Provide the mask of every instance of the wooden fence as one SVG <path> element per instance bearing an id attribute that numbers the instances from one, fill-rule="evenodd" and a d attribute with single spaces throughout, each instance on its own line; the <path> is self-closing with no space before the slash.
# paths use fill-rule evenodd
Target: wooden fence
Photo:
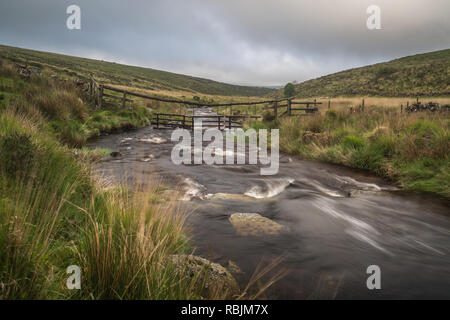
<path id="1" fill-rule="evenodd" d="M 239 119 L 248 118 L 250 116 L 232 116 L 232 108 L 236 106 L 255 106 L 265 104 L 272 104 L 272 106 L 263 108 L 264 110 L 269 109 L 274 109 L 275 118 L 279 116 L 279 110 L 286 108 L 285 112 L 281 115 L 293 116 L 300 115 L 292 111 L 305 111 L 305 114 L 309 114 L 317 112 L 318 110 L 317 106 L 323 103 L 317 101 L 307 102 L 294 101 L 294 98 L 287 98 L 267 100 L 257 101 L 232 102 L 226 103 L 207 103 L 198 101 L 189 101 L 174 99 L 152 96 L 120 89 L 107 85 L 100 84 L 91 76 L 89 88 L 89 92 L 94 98 L 97 106 L 101 109 L 104 103 L 112 102 L 111 100 L 125 108 L 127 102 L 134 102 L 130 97 L 135 97 L 147 100 L 181 104 L 192 108 L 217 107 L 229 107 L 229 116 L 226 116 L 228 122 Z M 306 108 L 293 108 L 292 105 L 306 105 Z M 120 93 L 120 96 L 105 92 L 105 89 L 115 93 Z M 159 114 L 162 116 L 167 117 L 167 114 Z M 179 116 L 184 116 L 180 114 Z"/>
<path id="2" fill-rule="evenodd" d="M 192 115 L 185 115 L 166 113 L 155 113 L 152 121 L 152 125 L 155 125 L 157 129 L 166 128 L 175 128 L 179 127 L 189 129 L 194 129 L 196 124 L 196 119 L 201 120 L 203 128 L 217 128 L 220 130 L 224 129 L 241 128 L 242 126 L 242 122 L 247 119 L 257 119 L 261 116 L 246 116 L 248 115 L 240 116 L 234 115 L 230 116 L 218 115 L 200 115 L 196 116 Z"/>

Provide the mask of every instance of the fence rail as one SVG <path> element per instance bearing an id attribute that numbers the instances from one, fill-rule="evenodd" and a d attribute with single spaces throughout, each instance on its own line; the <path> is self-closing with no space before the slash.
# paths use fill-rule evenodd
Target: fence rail
<path id="1" fill-rule="evenodd" d="M 152 121 L 152 125 L 155 125 L 157 129 L 168 128 L 177 128 L 179 127 L 189 129 L 194 129 L 196 123 L 195 119 L 202 119 L 202 127 L 207 128 L 217 128 L 220 130 L 224 129 L 241 128 L 243 120 L 251 119 L 255 119 L 262 118 L 259 116 L 241 116 L 233 115 L 235 116 L 213 115 L 183 115 L 167 113 L 155 113 Z M 204 127 L 203 124 L 207 124 Z"/>
<path id="2" fill-rule="evenodd" d="M 94 97 L 98 106 L 102 107 L 104 103 L 110 103 L 104 99 L 107 98 L 122 102 L 122 106 L 125 107 L 127 102 L 131 102 L 135 101 L 126 97 L 135 97 L 155 101 L 182 104 L 193 108 L 216 107 L 229 107 L 231 116 L 231 108 L 234 106 L 253 106 L 264 104 L 273 104 L 273 106 L 263 108 L 264 110 L 273 109 L 276 115 L 278 114 L 278 109 L 287 107 L 288 109 L 287 115 L 292 115 L 290 111 L 298 110 L 298 111 L 302 110 L 311 113 L 318 111 L 318 108 L 309 108 L 310 104 L 316 106 L 322 103 L 317 101 L 306 102 L 294 101 L 293 98 L 287 98 L 267 100 L 255 101 L 232 102 L 226 103 L 209 103 L 172 99 L 148 95 L 121 89 L 109 85 L 99 84 L 91 75 L 89 90 L 90 94 Z M 298 108 L 292 108 L 291 105 L 306 105 L 306 109 Z M 114 95 L 109 93 L 105 93 L 105 90 L 107 90 L 121 94 L 121 96 Z M 284 102 L 286 104 L 279 104 Z"/>

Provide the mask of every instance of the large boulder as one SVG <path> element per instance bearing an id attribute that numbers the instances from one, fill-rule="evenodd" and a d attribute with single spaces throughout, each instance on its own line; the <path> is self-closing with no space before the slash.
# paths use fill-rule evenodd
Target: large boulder
<path id="1" fill-rule="evenodd" d="M 227 269 L 219 264 L 210 261 L 204 258 L 192 255 L 171 255 L 171 260 L 175 265 L 178 271 L 182 273 L 185 276 L 191 279 L 197 279 L 196 283 L 204 288 L 208 297 L 231 298 L 236 297 L 240 292 L 238 284 L 235 279 Z"/>
<path id="2" fill-rule="evenodd" d="M 288 231 L 288 228 L 273 221 L 256 213 L 235 213 L 230 216 L 229 220 L 236 230 L 239 236 L 264 236 L 271 235 L 271 236 L 280 234 L 280 233 Z"/>

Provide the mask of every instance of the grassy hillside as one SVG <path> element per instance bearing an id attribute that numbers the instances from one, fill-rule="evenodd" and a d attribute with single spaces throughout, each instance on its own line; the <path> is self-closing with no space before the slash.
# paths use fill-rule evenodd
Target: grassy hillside
<path id="1" fill-rule="evenodd" d="M 450 49 L 405 57 L 387 62 L 348 70 L 325 76 L 304 82 L 296 85 L 296 94 L 300 97 L 331 97 L 353 95 L 369 95 L 394 97 L 403 96 L 435 96 L 450 95 Z"/>
<path id="2" fill-rule="evenodd" d="M 67 78 L 87 78 L 89 73 L 93 73 L 98 80 L 115 84 L 146 89 L 177 91 L 184 91 L 205 94 L 236 96 L 262 96 L 274 91 L 273 89 L 257 87 L 241 86 L 227 84 L 205 79 L 183 75 L 152 69 L 125 65 L 109 62 L 50 53 L 18 48 L 0 45 L 0 58 L 4 58 L 17 63 L 37 67 L 42 69 L 46 68 L 57 74 L 62 75 Z"/>

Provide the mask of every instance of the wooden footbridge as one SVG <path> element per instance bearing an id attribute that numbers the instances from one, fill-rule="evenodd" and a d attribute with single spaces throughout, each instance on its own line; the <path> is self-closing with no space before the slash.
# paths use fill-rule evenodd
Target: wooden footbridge
<path id="1" fill-rule="evenodd" d="M 107 104 L 111 104 L 118 105 L 123 108 L 126 108 L 127 104 L 135 102 L 132 98 L 136 98 L 153 101 L 178 104 L 193 114 L 155 113 L 152 114 L 152 123 L 156 128 L 179 127 L 193 129 L 200 120 L 203 127 L 216 127 L 220 130 L 225 129 L 240 128 L 245 120 L 262 118 L 260 115 L 243 115 L 233 114 L 233 107 L 242 106 L 254 106 L 263 105 L 262 110 L 273 110 L 274 118 L 285 116 L 302 116 L 316 113 L 321 102 L 313 101 L 301 102 L 303 101 L 295 101 L 293 97 L 274 100 L 250 101 L 222 103 L 206 103 L 199 101 L 189 101 L 152 96 L 140 93 L 132 92 L 107 85 L 97 83 L 92 76 L 89 85 L 89 93 L 94 98 L 96 105 L 100 108 Z M 205 114 L 195 115 L 196 110 L 208 108 L 219 108 L 224 106 L 228 111 L 229 115 L 221 114 L 211 115 L 211 113 Z M 305 107 L 294 107 L 297 105 L 302 105 Z M 299 114 L 298 111 L 304 111 Z"/>

